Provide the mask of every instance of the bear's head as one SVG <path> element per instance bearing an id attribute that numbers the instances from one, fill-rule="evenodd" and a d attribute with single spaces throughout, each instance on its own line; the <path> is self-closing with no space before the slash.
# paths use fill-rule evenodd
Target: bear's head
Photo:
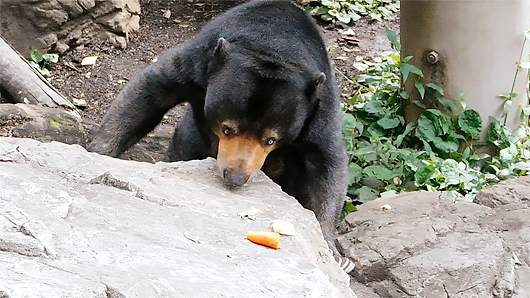
<path id="1" fill-rule="evenodd" d="M 318 107 L 319 90 L 326 77 L 322 72 L 308 74 L 296 67 L 285 62 L 281 58 L 268 56 L 263 52 L 247 49 L 220 37 L 212 54 L 212 58 L 208 70 L 208 82 L 204 110 L 205 116 L 213 132 L 218 138 L 217 161 L 227 187 L 238 187 L 245 183 L 260 170 L 270 152 L 282 146 L 290 144 L 300 137 Z"/>

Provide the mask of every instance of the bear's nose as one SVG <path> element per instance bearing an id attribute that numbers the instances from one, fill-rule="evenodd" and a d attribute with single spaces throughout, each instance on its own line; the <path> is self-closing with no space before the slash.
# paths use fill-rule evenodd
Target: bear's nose
<path id="1" fill-rule="evenodd" d="M 229 168 L 223 170 L 223 175 L 224 181 L 226 186 L 230 188 L 239 187 L 246 183 L 249 178 L 249 175 L 237 170 Z"/>

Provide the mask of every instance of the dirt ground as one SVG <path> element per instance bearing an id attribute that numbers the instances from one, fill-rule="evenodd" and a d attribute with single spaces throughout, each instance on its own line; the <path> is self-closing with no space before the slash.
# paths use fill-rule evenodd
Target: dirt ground
<path id="1" fill-rule="evenodd" d="M 142 13 L 139 30 L 129 34 L 130 43 L 126 49 L 116 48 L 108 43 L 94 42 L 77 48 L 61 56 L 59 63 L 52 66 L 50 82 L 64 95 L 70 100 L 79 99 L 86 101 L 86 107 L 82 107 L 81 113 L 84 119 L 95 123 L 99 122 L 120 90 L 134 74 L 154 61 L 167 49 L 177 45 L 193 37 L 207 21 L 230 8 L 244 2 L 243 0 L 232 1 L 162 0 L 141 0 Z M 343 74 L 351 79 L 358 73 L 353 66 L 354 61 L 370 60 L 391 47 L 384 30 L 385 25 L 399 34 L 399 18 L 397 14 L 393 20 L 388 20 L 381 23 L 372 21 L 365 17 L 352 26 L 345 26 L 341 24 L 320 23 L 332 59 L 340 73 L 337 72 L 337 81 L 346 98 L 355 91 L 350 84 L 346 83 Z M 178 122 L 182 108 L 176 107 L 165 116 L 163 123 L 174 124 Z M 96 64 L 89 67 L 80 66 L 81 59 L 87 56 L 98 56 Z M 351 29 L 356 34 L 350 37 L 350 43 L 338 39 L 347 31 L 351 33 Z M 170 18 L 165 18 L 164 13 L 168 8 L 171 12 Z"/>

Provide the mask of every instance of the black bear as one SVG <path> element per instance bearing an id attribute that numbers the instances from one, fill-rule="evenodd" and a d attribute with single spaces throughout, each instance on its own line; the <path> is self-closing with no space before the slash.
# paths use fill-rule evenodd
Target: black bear
<path id="1" fill-rule="evenodd" d="M 337 87 L 324 42 L 313 20 L 301 8 L 288 1 L 266 0 L 247 3 L 234 8 L 212 20 L 193 39 L 169 50 L 156 62 L 135 76 L 119 94 L 103 119 L 100 129 L 88 149 L 105 155 L 118 156 L 154 128 L 169 109 L 182 102 L 189 102 L 188 109 L 175 133 L 168 153 L 170 161 L 177 161 L 215 157 L 226 185 L 231 188 L 241 186 L 261 169 L 286 192 L 294 197 L 305 207 L 314 211 L 331 249 L 338 254 L 334 244 L 337 220 L 347 188 L 347 157 L 342 134 L 342 121 Z"/>

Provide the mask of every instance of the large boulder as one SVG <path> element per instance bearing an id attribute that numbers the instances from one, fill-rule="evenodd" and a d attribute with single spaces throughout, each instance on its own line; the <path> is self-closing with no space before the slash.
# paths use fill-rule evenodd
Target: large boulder
<path id="1" fill-rule="evenodd" d="M 44 142 L 56 141 L 68 144 L 77 144 L 85 147 L 90 141 L 93 135 L 98 130 L 98 125 L 73 114 L 71 112 L 61 109 L 28 104 L 16 104 L 2 103 L 0 106 L 0 137 L 6 137 L 29 138 Z M 153 163 L 165 160 L 167 155 L 167 149 L 171 140 L 174 130 L 174 126 L 161 124 L 149 133 L 130 149 L 119 157 L 124 159 L 149 162 Z"/>
<path id="2" fill-rule="evenodd" d="M 475 203 L 451 203 L 443 193 L 431 192 L 416 192 L 389 198 L 381 198 L 359 206 L 358 211 L 348 216 L 340 227 L 344 234 L 339 238 L 340 249 L 357 264 L 352 287 L 360 297 L 427 297 L 431 298 L 444 297 L 481 298 L 496 297 L 530 297 L 530 176 L 503 182 L 485 189 L 479 193 Z"/>
<path id="3" fill-rule="evenodd" d="M 2 0 L 0 4 L 0 17 L 2 25 L 1 36 L 20 52 L 29 59 L 30 49 L 38 49 L 42 51 L 50 51 L 62 53 L 70 48 L 86 43 L 93 38 L 100 38 L 108 40 L 118 46 L 125 48 L 128 42 L 128 34 L 132 31 L 138 29 L 141 9 L 139 0 Z"/>
<path id="4" fill-rule="evenodd" d="M 279 187 L 261 173 L 240 189 L 230 191 L 223 186 L 213 159 L 182 163 L 145 163 L 121 160 L 86 152 L 81 146 L 58 143 L 42 143 L 29 139 L 0 138 L 0 293 L 0 297 L 298 297 L 355 297 L 349 286 L 349 278 L 334 261 L 312 212 L 301 207 L 295 199 L 282 192 Z M 276 219 L 288 220 L 297 228 L 297 236 L 282 236 L 281 249 L 277 250 L 252 243 L 244 238 L 248 230 L 270 230 L 270 223 Z"/>

